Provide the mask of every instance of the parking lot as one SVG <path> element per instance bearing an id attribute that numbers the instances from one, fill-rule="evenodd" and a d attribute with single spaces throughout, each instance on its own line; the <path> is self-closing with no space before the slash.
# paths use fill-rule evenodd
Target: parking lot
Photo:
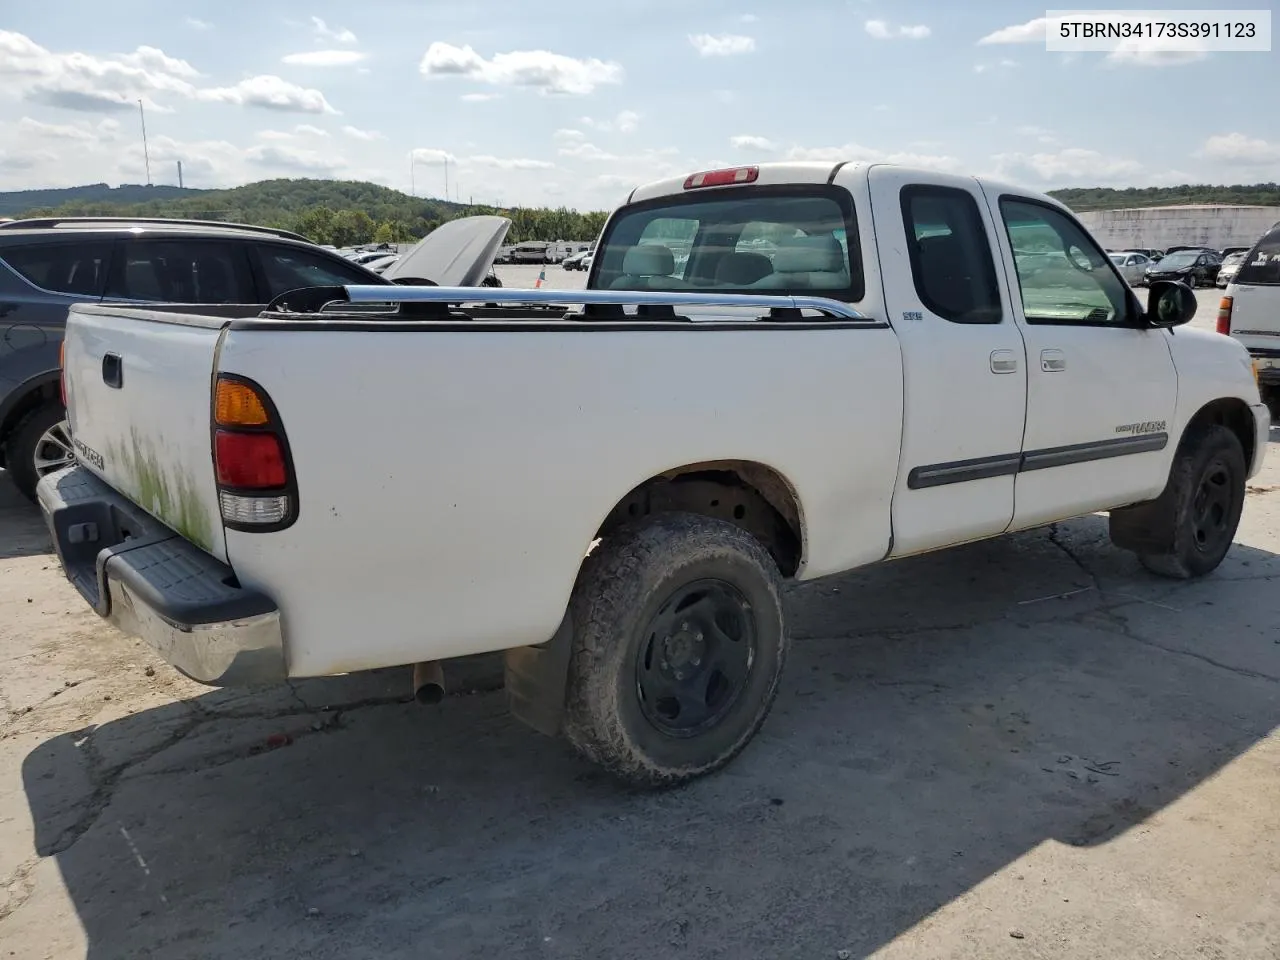
<path id="1" fill-rule="evenodd" d="M 0 958 L 336 958 L 374 957 L 687 958 L 1276 958 L 1280 943 L 1280 428 L 1267 467 L 1251 484 L 1236 546 L 1216 574 L 1193 584 L 1157 580 L 1107 543 L 1105 517 L 1092 517 L 791 588 L 788 602 L 796 642 L 776 707 L 761 734 L 728 770 L 665 795 L 632 794 L 603 779 L 565 746 L 509 719 L 492 659 L 459 664 L 447 675 L 457 695 L 430 709 L 411 703 L 407 670 L 301 682 L 263 691 L 216 691 L 184 680 L 141 645 L 104 626 L 62 577 L 37 512 L 0 477 Z M 532 286 L 540 267 L 498 267 L 505 286 Z M 1200 290 L 1197 326 L 1212 328 L 1219 291 Z M 586 275 L 546 267 L 547 287 L 580 288 Z"/>

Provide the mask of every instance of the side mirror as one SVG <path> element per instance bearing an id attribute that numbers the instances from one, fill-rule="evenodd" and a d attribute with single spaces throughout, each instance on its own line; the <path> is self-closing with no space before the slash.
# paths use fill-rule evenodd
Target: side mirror
<path id="1" fill-rule="evenodd" d="M 1172 328 L 1189 322 L 1195 315 L 1198 305 L 1196 297 L 1190 287 L 1179 281 L 1152 281 L 1149 287 L 1146 314 L 1147 325 L 1156 328 Z"/>

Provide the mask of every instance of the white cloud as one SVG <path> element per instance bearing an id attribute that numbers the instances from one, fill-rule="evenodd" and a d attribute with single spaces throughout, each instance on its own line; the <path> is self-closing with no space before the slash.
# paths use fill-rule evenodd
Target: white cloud
<path id="1" fill-rule="evenodd" d="M 331 29 L 322 18 L 312 16 L 311 20 L 315 36 L 319 41 L 332 41 L 340 43 L 357 43 L 357 37 L 348 29 Z"/>
<path id="2" fill-rule="evenodd" d="M 706 57 L 739 55 L 752 52 L 757 48 L 754 38 L 748 36 L 731 34 L 717 35 L 705 34 L 690 35 L 688 39 L 700 56 Z"/>
<path id="3" fill-rule="evenodd" d="M 354 65 L 366 59 L 366 54 L 362 52 L 353 50 L 329 50 L 323 49 L 285 55 L 282 59 L 283 63 L 296 66 L 329 67 Z"/>
<path id="4" fill-rule="evenodd" d="M 564 142 L 575 142 L 585 140 L 585 134 L 581 131 L 576 129 L 562 128 L 553 132 L 553 139 Z"/>
<path id="5" fill-rule="evenodd" d="M 867 34 L 876 39 L 886 40 L 900 37 L 908 39 L 923 39 L 932 35 L 929 27 L 925 25 L 902 25 L 895 27 L 880 19 L 871 19 L 864 22 L 864 28 Z"/>
<path id="6" fill-rule="evenodd" d="M 329 152 L 322 152 L 279 144 L 256 145 L 245 151 L 246 160 L 251 164 L 277 169 L 330 176 L 343 166 L 343 161 Z"/>
<path id="7" fill-rule="evenodd" d="M 492 58 L 486 59 L 469 46 L 459 47 L 443 42 L 434 42 L 429 46 L 420 63 L 420 72 L 428 77 L 457 76 L 495 85 L 526 86 L 540 89 L 543 93 L 579 95 L 592 93 L 599 85 L 620 83 L 624 75 L 622 67 L 616 63 L 602 61 L 595 58 L 579 59 L 542 50 L 516 51 L 494 54 Z"/>
<path id="8" fill-rule="evenodd" d="M 742 23 L 749 24 L 758 22 L 759 18 L 757 15 L 750 13 L 745 13 L 740 16 L 739 19 Z"/>
<path id="9" fill-rule="evenodd" d="M 7 172 L 24 172 L 56 161 L 57 157 L 55 153 L 45 150 L 39 150 L 27 152 L 16 152 L 0 148 L 0 171 Z"/>
<path id="10" fill-rule="evenodd" d="M 386 136 L 381 133 L 376 131 L 368 131 L 352 126 L 348 125 L 341 128 L 342 132 L 351 138 L 364 141 L 386 140 Z"/>
<path id="11" fill-rule="evenodd" d="M 1033 125 L 1023 125 L 1016 128 L 1016 132 L 1022 136 L 1032 138 L 1043 144 L 1050 145 L 1058 142 L 1055 136 L 1050 130 Z"/>
<path id="12" fill-rule="evenodd" d="M 190 98 L 196 90 L 190 81 L 200 75 L 187 61 L 171 57 L 155 47 L 142 46 L 129 54 L 102 57 L 78 52 L 58 53 L 48 50 L 21 33 L 0 30 L 0 86 L 28 101 L 54 107 L 91 112 L 107 112 L 134 109 L 140 98 L 156 109 L 163 108 L 153 97 L 169 93 Z"/>
<path id="13" fill-rule="evenodd" d="M 989 72 L 999 69 L 1012 69 L 1018 66 L 1018 62 L 1008 59 L 1002 59 L 994 63 L 979 63 L 974 66 L 974 73 L 981 74 Z"/>
<path id="14" fill-rule="evenodd" d="M 18 123 L 19 130 L 26 134 L 50 139 L 71 140 L 86 142 L 96 142 L 98 137 L 94 130 L 86 126 L 66 124 L 54 124 L 42 122 L 24 116 Z"/>
<path id="15" fill-rule="evenodd" d="M 641 115 L 632 110 L 623 110 L 611 120 L 602 120 L 598 121 L 588 117 L 580 117 L 578 121 L 587 127 L 604 132 L 616 131 L 622 133 L 632 133 L 637 129 Z"/>
<path id="16" fill-rule="evenodd" d="M 1210 136 L 1197 152 L 1197 156 L 1220 163 L 1241 166 L 1256 166 L 1280 164 L 1280 144 L 1273 144 L 1263 139 L 1250 137 L 1237 131 L 1232 133 Z"/>
<path id="17" fill-rule="evenodd" d="M 1083 148 L 1065 148 L 1055 152 L 1040 152 L 1028 154 L 1018 152 L 997 154 L 992 157 L 997 166 L 997 176 L 1014 179 L 1036 179 L 1049 185 L 1102 185 L 1108 182 L 1131 182 L 1134 175 L 1141 173 L 1143 165 L 1131 159 L 1107 156 L 1097 151 Z"/>
<path id="18" fill-rule="evenodd" d="M 412 151 L 413 162 L 428 165 L 440 165 L 457 163 L 457 159 L 454 155 L 443 150 L 432 148 L 417 148 Z"/>
<path id="19" fill-rule="evenodd" d="M 1120 40 L 1118 47 L 1107 54 L 1107 61 L 1114 64 L 1152 67 L 1179 66 L 1204 60 L 1208 55 L 1205 50 L 1169 49 L 1165 48 L 1165 44 L 1171 42 L 1160 38 L 1132 38 Z M 1195 41 L 1181 40 L 1184 45 Z"/>
<path id="20" fill-rule="evenodd" d="M 614 161 L 621 159 L 616 155 L 612 154 L 588 142 L 570 142 L 558 149 L 560 155 L 588 161 Z"/>
<path id="21" fill-rule="evenodd" d="M 468 157 L 469 162 L 482 166 L 492 167 L 505 170 L 544 170 L 551 169 L 555 166 L 552 162 L 523 158 L 514 158 L 510 159 L 484 155 Z"/>
<path id="22" fill-rule="evenodd" d="M 467 102 L 486 102 L 501 99 L 501 94 L 496 93 L 476 92 L 461 95 L 460 100 Z"/>
<path id="23" fill-rule="evenodd" d="M 204 31 L 212 29 L 212 23 L 192 17 L 187 17 L 185 20 L 186 25 L 197 30 Z"/>
<path id="24" fill-rule="evenodd" d="M 200 100 L 228 103 L 284 112 L 292 112 L 314 114 L 334 114 L 338 112 L 328 102 L 319 90 L 301 87 L 273 75 L 261 75 L 244 80 L 233 86 L 200 90 L 197 95 Z"/>
<path id="25" fill-rule="evenodd" d="M 927 154 L 903 151 L 890 151 L 853 144 L 833 147 L 791 147 L 785 154 L 786 159 L 792 160 L 875 162 L 899 164 L 944 172 L 958 170 L 961 165 L 958 159 L 949 155 Z"/>
<path id="26" fill-rule="evenodd" d="M 730 138 L 731 145 L 736 149 L 764 152 L 774 152 L 777 148 L 776 144 L 764 137 L 751 135 L 738 135 Z"/>
<path id="27" fill-rule="evenodd" d="M 1039 17 L 1022 24 L 1005 27 L 988 34 L 978 40 L 977 44 L 1004 44 L 1037 42 L 1042 44 L 1046 42 L 1048 19 L 1044 17 Z"/>

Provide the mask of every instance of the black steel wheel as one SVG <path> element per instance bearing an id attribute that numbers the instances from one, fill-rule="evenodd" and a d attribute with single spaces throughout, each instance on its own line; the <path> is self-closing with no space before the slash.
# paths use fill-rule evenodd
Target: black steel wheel
<path id="1" fill-rule="evenodd" d="M 625 782 L 641 786 L 671 787 L 724 766 L 743 749 L 765 720 L 775 698 L 788 646 L 780 594 L 781 578 L 770 554 L 758 540 L 731 523 L 694 514 L 663 514 L 623 528 L 606 538 L 585 562 L 570 606 L 574 633 L 567 688 L 564 733 L 579 752 Z"/>
<path id="2" fill-rule="evenodd" d="M 1140 554 L 1140 561 L 1151 571 L 1163 576 L 1182 579 L 1202 576 L 1217 568 L 1232 545 L 1244 504 L 1247 467 L 1241 442 L 1232 431 L 1224 426 L 1214 425 L 1198 431 L 1183 442 L 1175 459 L 1165 496 L 1170 497 L 1171 509 L 1167 515 L 1172 528 L 1165 531 L 1170 550 L 1156 554 Z"/>

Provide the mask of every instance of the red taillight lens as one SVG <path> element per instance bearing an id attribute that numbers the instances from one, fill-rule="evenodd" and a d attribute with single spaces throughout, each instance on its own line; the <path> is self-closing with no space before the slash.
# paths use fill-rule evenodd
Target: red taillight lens
<path id="1" fill-rule="evenodd" d="M 1219 334 L 1229 335 L 1231 331 L 1231 319 L 1233 303 L 1233 297 L 1226 296 L 1221 298 L 1217 318 L 1216 329 Z"/>
<path id="2" fill-rule="evenodd" d="M 215 435 L 215 462 L 218 483 L 222 486 L 243 489 L 272 489 L 284 487 L 288 479 L 283 449 L 278 437 L 270 433 L 247 433 L 216 430 Z"/>
<path id="3" fill-rule="evenodd" d="M 684 182 L 684 189 L 691 189 L 756 182 L 759 173 L 758 166 L 749 166 L 697 173 L 688 177 Z"/>

